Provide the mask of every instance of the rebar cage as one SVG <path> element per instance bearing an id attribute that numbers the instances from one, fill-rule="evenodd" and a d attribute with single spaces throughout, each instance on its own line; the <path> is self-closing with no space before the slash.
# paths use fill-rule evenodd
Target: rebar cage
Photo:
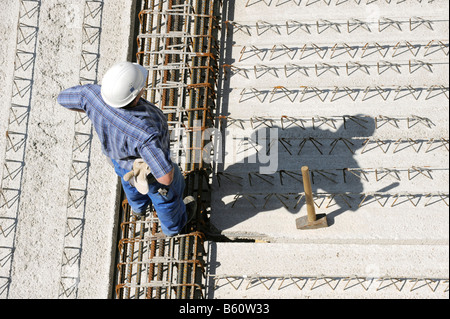
<path id="1" fill-rule="evenodd" d="M 193 232 L 188 234 L 171 237 L 167 237 L 162 234 L 156 212 L 152 209 L 148 209 L 146 216 L 139 218 L 132 216 L 130 207 L 126 199 L 122 202 L 122 221 L 120 227 L 121 238 L 118 244 L 119 254 L 117 262 L 117 273 L 116 298 L 123 299 L 193 299 L 204 298 L 203 283 L 206 279 L 205 264 L 203 258 L 205 254 L 204 245 L 204 235 L 199 232 Z"/>

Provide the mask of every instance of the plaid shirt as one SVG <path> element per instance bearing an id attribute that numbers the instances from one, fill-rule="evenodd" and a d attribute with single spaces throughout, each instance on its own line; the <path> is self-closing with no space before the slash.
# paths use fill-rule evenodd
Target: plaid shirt
<path id="1" fill-rule="evenodd" d="M 160 178 L 169 173 L 173 168 L 170 156 L 170 139 L 166 117 L 161 110 L 147 101 L 141 98 L 136 107 L 127 109 L 110 107 L 102 98 L 99 85 L 89 85 L 77 86 L 62 91 L 57 98 L 58 103 L 67 108 L 85 111 L 91 122 L 101 142 L 103 153 L 112 159 L 116 160 L 121 167 L 127 170 L 132 170 L 133 161 L 137 158 L 142 158 L 149 166 L 154 176 Z"/>

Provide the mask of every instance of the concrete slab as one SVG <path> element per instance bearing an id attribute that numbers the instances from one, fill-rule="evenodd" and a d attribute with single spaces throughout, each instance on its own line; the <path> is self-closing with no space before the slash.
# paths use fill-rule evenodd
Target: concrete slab
<path id="1" fill-rule="evenodd" d="M 209 294 L 211 298 L 321 298 L 423 298 L 447 298 L 448 281 L 440 280 L 433 282 L 423 280 L 427 278 L 448 278 L 448 248 L 444 245 L 403 245 L 315 244 L 251 243 L 209 243 L 210 271 Z"/>
<path id="2" fill-rule="evenodd" d="M 236 240 L 249 239 L 268 241 L 274 244 L 211 243 L 212 272 L 217 286 L 209 292 L 216 298 L 378 298 L 446 297 L 445 287 L 438 293 L 412 288 L 397 290 L 391 280 L 389 289 L 380 289 L 384 281 L 363 281 L 368 286 L 362 286 L 354 279 L 345 282 L 345 277 L 365 276 L 374 269 L 379 270 L 376 276 L 421 277 L 433 274 L 448 278 L 448 182 L 449 178 L 448 135 L 448 51 L 439 49 L 427 51 L 427 45 L 435 38 L 448 39 L 448 2 L 421 3 L 413 1 L 399 3 L 376 1 L 370 4 L 347 1 L 330 1 L 329 5 L 322 1 L 255 1 L 230 1 L 228 36 L 225 40 L 225 75 L 220 112 L 228 118 L 221 126 L 225 136 L 219 149 L 222 161 L 216 164 L 212 187 L 211 221 L 224 235 Z M 297 230 L 295 220 L 306 215 L 301 172 L 302 165 L 310 167 L 317 214 L 326 212 L 330 227 L 316 230 Z M 294 280 L 286 275 L 302 274 L 312 277 Z M 323 279 L 328 274 L 340 277 L 341 281 Z M 421 23 L 416 17 L 427 17 Z M 443 90 L 433 90 L 443 84 Z"/>
<path id="3" fill-rule="evenodd" d="M 135 1 L 124 3 L 120 1 L 51 1 L 7 1 L 2 11 L 0 72 L 3 96 L 0 115 L 0 128 L 3 133 L 9 132 L 13 147 L 6 138 L 0 141 L 2 172 L 0 211 L 0 298 L 107 298 L 111 295 L 112 263 L 116 249 L 114 233 L 115 229 L 118 182 L 113 169 L 107 165 L 97 138 L 82 141 L 84 148 L 78 148 L 74 140 L 82 125 L 88 137 L 90 126 L 57 104 L 56 98 L 61 90 L 88 81 L 99 80 L 109 65 L 129 58 L 130 36 L 133 31 Z M 84 196 L 73 194 L 70 190 L 84 192 Z M 89 30 L 83 29 L 83 22 L 90 26 Z M 85 169 L 77 166 L 84 163 Z"/>
<path id="4" fill-rule="evenodd" d="M 421 43 L 427 38 L 446 38 L 448 23 L 446 14 L 436 12 L 435 8 L 447 8 L 449 3 L 441 2 L 430 4 L 407 2 L 396 5 L 378 2 L 372 6 L 348 2 L 327 4 L 319 2 L 298 5 L 292 1 L 268 3 L 260 2 L 231 2 L 225 50 L 228 64 L 220 110 L 229 119 L 221 127 L 224 133 L 214 179 L 212 185 L 212 223 L 225 234 L 233 237 L 238 234 L 258 234 L 272 238 L 302 238 L 293 227 L 293 220 L 306 213 L 301 196 L 303 189 L 300 172 L 302 166 L 310 167 L 317 208 L 333 218 L 331 229 L 319 233 L 339 237 L 339 233 L 354 234 L 347 238 L 364 238 L 369 228 L 376 238 L 412 240 L 422 240 L 431 235 L 436 240 L 448 241 L 448 168 L 448 89 L 428 95 L 438 83 L 447 86 L 449 78 L 445 50 L 437 50 L 430 54 Z M 412 66 L 418 58 L 434 65 L 434 71 Z M 435 229 L 434 220 L 445 224 L 432 235 L 423 229 Z M 427 17 L 432 26 L 414 22 L 417 16 Z M 351 26 L 357 19 L 366 23 L 353 30 Z M 366 65 L 357 72 L 351 71 L 355 64 Z M 441 199 L 427 201 L 434 196 Z"/>

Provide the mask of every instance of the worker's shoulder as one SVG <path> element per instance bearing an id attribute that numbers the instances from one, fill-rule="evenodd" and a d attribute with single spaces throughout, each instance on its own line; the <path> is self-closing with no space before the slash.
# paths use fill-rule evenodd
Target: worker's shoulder
<path id="1" fill-rule="evenodd" d="M 139 106 L 140 105 L 148 110 L 161 114 L 165 114 L 164 113 L 159 107 L 147 100 L 143 98 L 141 98 L 139 102 Z"/>
<path id="2" fill-rule="evenodd" d="M 97 94 L 100 93 L 101 89 L 101 86 L 97 84 L 85 84 L 81 86 L 81 88 L 84 92 L 95 93 Z"/>
<path id="3" fill-rule="evenodd" d="M 146 99 L 142 97 L 141 97 L 138 102 L 138 105 L 143 105 L 149 107 L 147 106 L 156 107 L 155 105 Z"/>
<path id="4" fill-rule="evenodd" d="M 139 117 L 146 118 L 152 118 L 150 119 L 160 118 L 163 114 L 161 110 L 156 106 L 147 100 L 143 98 L 140 98 L 140 99 L 135 107 L 131 109 L 134 115 Z"/>
<path id="5" fill-rule="evenodd" d="M 96 84 L 85 84 L 81 86 L 81 94 L 85 99 L 87 103 L 88 104 L 97 108 L 101 108 L 104 109 L 106 104 L 102 97 L 101 90 L 101 86 Z"/>

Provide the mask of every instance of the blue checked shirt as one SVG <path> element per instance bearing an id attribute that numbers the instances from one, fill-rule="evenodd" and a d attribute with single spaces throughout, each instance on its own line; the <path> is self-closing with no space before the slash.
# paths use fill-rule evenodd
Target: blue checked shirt
<path id="1" fill-rule="evenodd" d="M 142 158 L 149 166 L 154 176 L 160 178 L 169 173 L 173 168 L 170 156 L 170 139 L 166 117 L 161 110 L 147 101 L 141 98 L 136 107 L 127 109 L 110 107 L 101 96 L 101 86 L 88 84 L 81 86 L 76 86 L 62 91 L 57 98 L 58 103 L 67 108 L 85 111 L 99 137 L 104 155 L 116 160 L 121 167 L 130 171 L 136 158 Z"/>

